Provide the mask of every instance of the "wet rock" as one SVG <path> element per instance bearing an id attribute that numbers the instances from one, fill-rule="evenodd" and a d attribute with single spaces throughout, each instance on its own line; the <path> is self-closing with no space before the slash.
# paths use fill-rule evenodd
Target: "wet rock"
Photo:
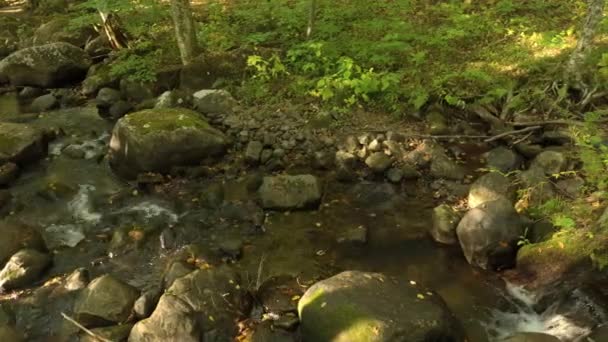
<path id="1" fill-rule="evenodd" d="M 110 341 L 114 341 L 119 342 L 126 341 L 134 324 L 122 324 L 113 326 L 98 328 L 90 329 L 95 335 L 106 339 Z M 81 333 L 81 336 L 79 342 L 99 342 L 99 339 L 91 336 L 85 333 Z"/>
<path id="2" fill-rule="evenodd" d="M 368 157 L 365 161 L 365 163 L 373 172 L 378 173 L 383 173 L 391 166 L 393 162 L 391 158 L 382 152 L 375 152 Z"/>
<path id="3" fill-rule="evenodd" d="M 13 86 L 34 86 L 46 88 L 60 87 L 68 83 L 83 79 L 87 71 L 91 64 L 89 57 L 82 49 L 67 43 L 54 43 L 50 44 L 32 47 L 20 50 L 8 56 L 0 62 L 0 78 L 4 77 L 8 79 Z"/>
<path id="4" fill-rule="evenodd" d="M 119 86 L 119 78 L 111 73 L 111 67 L 109 63 L 101 63 L 92 66 L 89 70 L 86 77 L 82 83 L 82 93 L 87 96 L 95 94 L 101 89 L 105 87 L 118 88 Z"/>
<path id="5" fill-rule="evenodd" d="M 90 274 L 88 270 L 84 268 L 79 268 L 74 271 L 66 278 L 64 286 L 68 291 L 73 291 L 80 290 L 86 288 L 90 281 Z"/>
<path id="6" fill-rule="evenodd" d="M 131 80 L 127 78 L 120 79 L 120 91 L 123 97 L 128 100 L 138 103 L 147 100 L 152 100 L 151 106 L 154 107 L 154 94 L 152 88 L 152 84 Z"/>
<path id="7" fill-rule="evenodd" d="M 60 152 L 64 155 L 70 158 L 75 159 L 84 159 L 86 155 L 86 153 L 82 147 L 78 145 L 72 144 L 71 144 L 67 146 Z"/>
<path id="8" fill-rule="evenodd" d="M 233 262 L 238 260 L 242 257 L 243 249 L 243 241 L 239 239 L 230 239 L 222 241 L 219 245 L 219 250 L 222 255 L 222 257 L 228 260 Z"/>
<path id="9" fill-rule="evenodd" d="M 0 273 L 0 288 L 6 290 L 10 290 L 27 286 L 39 278 L 43 271 L 48 267 L 51 262 L 51 256 L 33 249 L 23 249 L 12 256 L 6 264 Z"/>
<path id="10" fill-rule="evenodd" d="M 221 267 L 205 270 L 197 270 L 176 280 L 170 288 L 162 295 L 156 308 L 150 317 L 139 322 L 133 327 L 128 340 L 132 342 L 149 341 L 201 341 L 205 333 L 212 331 L 223 340 L 232 340 L 236 334 L 236 327 L 234 323 L 239 312 L 246 312 L 248 306 L 244 293 L 239 284 L 239 279 L 233 271 L 226 267 Z M 224 303 L 219 306 L 215 303 Z"/>
<path id="11" fill-rule="evenodd" d="M 441 135 L 445 134 L 449 132 L 447 121 L 444 115 L 437 111 L 433 111 L 427 115 L 427 121 L 429 126 L 429 130 L 430 134 L 437 135 Z"/>
<path id="12" fill-rule="evenodd" d="M 0 122 L 0 165 L 7 161 L 19 164 L 19 165 L 36 161 L 45 156 L 47 152 L 47 145 L 43 138 L 42 133 L 35 129 L 27 125 L 23 124 L 6 123 Z"/>
<path id="13" fill-rule="evenodd" d="M 108 111 L 109 117 L 113 120 L 117 120 L 121 118 L 134 109 L 133 105 L 130 103 L 124 100 L 119 100 L 110 106 Z"/>
<path id="14" fill-rule="evenodd" d="M 84 48 L 85 52 L 95 61 L 101 60 L 111 52 L 112 48 L 106 35 L 103 34 L 87 42 Z"/>
<path id="15" fill-rule="evenodd" d="M 160 288 L 145 291 L 135 302 L 134 305 L 133 310 L 137 318 L 140 319 L 148 318 L 154 310 L 157 304 L 162 293 Z"/>
<path id="16" fill-rule="evenodd" d="M 54 224 L 49 226 L 44 230 L 43 235 L 46 245 L 50 249 L 56 249 L 62 247 L 68 247 L 72 248 L 77 246 L 85 237 L 82 227 L 74 224 L 55 225 Z"/>
<path id="17" fill-rule="evenodd" d="M 460 325 L 453 316 L 440 296 L 435 293 L 414 287 L 408 284 L 396 284 L 390 279 L 381 274 L 355 271 L 346 271 L 311 286 L 297 304 L 301 323 L 300 327 L 303 341 L 393 341 L 397 340 L 418 341 L 464 341 L 464 334 Z"/>
<path id="18" fill-rule="evenodd" d="M 412 151 L 411 151 L 404 156 L 404 161 L 409 165 L 420 167 L 426 167 L 431 161 L 435 155 L 445 155 L 445 152 L 436 143 L 427 140 L 423 142 L 419 145 Z M 447 158 L 447 156 L 444 157 Z"/>
<path id="19" fill-rule="evenodd" d="M 14 163 L 9 162 L 2 165 L 0 165 L 0 186 L 5 186 L 7 185 L 16 179 L 19 173 L 19 167 Z"/>
<path id="20" fill-rule="evenodd" d="M 130 114 L 120 119 L 114 128 L 110 144 L 109 161 L 113 169 L 121 176 L 131 178 L 142 172 L 168 172 L 173 167 L 180 166 L 195 165 L 208 158 L 224 155 L 229 142 L 225 135 L 212 127 L 196 113 L 185 109 L 158 109 L 156 110 L 146 110 Z"/>
<path id="21" fill-rule="evenodd" d="M 43 239 L 37 231 L 31 227 L 22 224 L 4 221 L 0 221 L 0 264 L 2 264 L 8 260 L 12 255 L 23 249 L 35 249 L 41 251 L 45 250 Z"/>
<path id="22" fill-rule="evenodd" d="M 436 146 L 429 146 L 427 151 L 423 150 L 422 153 L 428 154 L 431 160 L 430 173 L 434 178 L 439 178 L 456 180 L 460 180 L 464 178 L 465 174 L 465 170 L 459 165 L 448 157 L 444 151 L 440 147 Z"/>
<path id="23" fill-rule="evenodd" d="M 350 229 L 345 232 L 338 237 L 337 242 L 342 244 L 363 245 L 367 243 L 368 237 L 368 229 L 364 226 L 358 226 L 358 227 Z"/>
<path id="24" fill-rule="evenodd" d="M 177 94 L 173 91 L 164 91 L 156 100 L 156 102 L 154 108 L 158 109 L 161 108 L 173 108 L 178 106 L 178 101 Z"/>
<path id="25" fill-rule="evenodd" d="M 222 114 L 231 114 L 237 103 L 229 92 L 224 90 L 210 89 L 203 89 L 205 90 L 200 90 L 193 94 L 193 103 L 196 110 L 205 114 L 213 113 Z"/>
<path id="26" fill-rule="evenodd" d="M 2 325 L 4 326 L 0 326 L 0 341 L 13 342 L 22 342 L 26 341 L 23 337 L 23 335 L 14 328 L 12 326 L 6 325 Z"/>
<path id="27" fill-rule="evenodd" d="M 458 225 L 457 234 L 461 246 L 468 263 L 486 269 L 501 269 L 514 266 L 517 242 L 524 232 L 523 222 L 509 200 L 504 197 L 493 201 L 486 202 L 470 210 L 465 215 Z"/>
<path id="28" fill-rule="evenodd" d="M 34 112 L 45 112 L 58 107 L 59 106 L 59 102 L 56 97 L 52 94 L 48 94 L 35 98 L 30 107 Z"/>
<path id="29" fill-rule="evenodd" d="M 100 89 L 97 95 L 96 100 L 96 104 L 98 108 L 109 108 L 115 103 L 121 100 L 121 94 L 118 90 L 110 88 L 105 87 Z"/>
<path id="30" fill-rule="evenodd" d="M 392 168 L 387 171 L 387 172 L 386 176 L 389 181 L 393 183 L 399 183 L 404 177 L 404 173 L 402 169 L 400 168 Z"/>
<path id="31" fill-rule="evenodd" d="M 271 277 L 263 282 L 257 292 L 257 296 L 263 308 L 265 313 L 275 316 L 282 316 L 288 313 L 293 313 L 297 312 L 297 302 L 293 300 L 294 297 L 298 297 L 302 295 L 303 291 L 295 277 L 288 275 L 280 275 Z"/>
<path id="32" fill-rule="evenodd" d="M 522 162 L 522 158 L 515 152 L 503 146 L 495 148 L 485 154 L 486 164 L 488 168 L 499 171 L 505 173 L 518 169 Z"/>
<path id="33" fill-rule="evenodd" d="M 279 175 L 281 176 L 265 177 L 261 186 L 258 191 L 259 195 L 261 199 L 263 208 L 270 209 L 285 210 L 314 208 L 320 204 L 322 193 L 322 187 L 320 182 L 315 176 L 309 175 L 298 175 L 294 176 L 286 175 Z"/>
<path id="34" fill-rule="evenodd" d="M 248 143 L 248 144 L 245 151 L 245 158 L 248 163 L 252 164 L 256 164 L 260 162 L 261 152 L 262 154 L 263 149 L 263 145 L 261 142 L 257 141 L 252 141 Z"/>
<path id="35" fill-rule="evenodd" d="M 536 156 L 536 157 L 531 164 L 530 169 L 539 169 L 543 171 L 545 175 L 550 176 L 558 173 L 565 170 L 567 165 L 567 161 L 566 157 L 562 153 L 555 151 L 545 151 Z"/>
<path id="36" fill-rule="evenodd" d="M 353 154 L 342 151 L 337 151 L 335 155 L 336 173 L 336 177 L 341 181 L 351 181 L 356 179 L 356 174 L 355 169 L 357 162 L 357 158 Z"/>
<path id="37" fill-rule="evenodd" d="M 87 327 L 103 326 L 113 323 L 122 323 L 126 321 L 132 313 L 133 305 L 136 300 L 139 296 L 139 291 L 110 275 L 104 275 L 93 280 L 79 296 L 74 307 L 74 312 L 78 321 Z"/>
<path id="38" fill-rule="evenodd" d="M 39 96 L 44 95 L 44 90 L 40 88 L 25 86 L 19 93 L 19 98 L 24 99 L 33 99 L 39 97 Z"/>
<path id="39" fill-rule="evenodd" d="M 163 284 L 166 289 L 170 288 L 176 279 L 180 278 L 192 272 L 194 269 L 191 265 L 185 262 L 181 261 L 174 261 L 170 265 L 163 278 Z"/>
<path id="40" fill-rule="evenodd" d="M 456 232 L 457 226 L 461 218 L 460 214 L 450 206 L 445 203 L 434 208 L 432 217 L 433 223 L 430 227 L 430 233 L 434 240 L 440 243 L 451 245 L 458 243 Z"/>
<path id="41" fill-rule="evenodd" d="M 510 200 L 514 200 L 515 194 L 512 188 L 510 180 L 501 174 L 496 172 L 490 172 L 480 177 L 471 185 L 468 197 L 468 204 L 471 209 L 483 203 L 504 197 Z"/>
<path id="42" fill-rule="evenodd" d="M 562 341 L 556 337 L 549 335 L 541 333 L 527 332 L 519 332 L 508 338 L 503 341 L 506 342 L 557 342 Z"/>

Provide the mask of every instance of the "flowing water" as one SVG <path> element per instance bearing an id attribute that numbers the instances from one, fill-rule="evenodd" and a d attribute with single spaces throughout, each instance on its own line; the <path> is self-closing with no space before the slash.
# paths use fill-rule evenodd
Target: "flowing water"
<path id="1" fill-rule="evenodd" d="M 361 183 L 354 186 L 337 183 L 325 183 L 326 196 L 319 211 L 267 213 L 264 219 L 264 232 L 257 231 L 252 223 L 260 211 L 250 204 L 256 198 L 249 189 L 254 174 L 232 179 L 205 179 L 173 182 L 170 188 L 149 193 L 117 179 L 101 156 L 106 149 L 111 125 L 98 117 L 94 108 L 84 107 L 48 113 L 30 123 L 41 128 L 61 128 L 64 134 L 51 144 L 49 157 L 24 172 L 11 190 L 16 199 L 8 219 L 23 221 L 43 229 L 47 243 L 54 246 L 54 265 L 45 278 L 61 277 L 80 267 L 88 268 L 93 276 L 109 272 L 141 290 L 157 286 L 168 261 L 184 245 L 195 242 L 215 251 L 226 241 L 239 240 L 243 243 L 243 257 L 233 265 L 248 282 L 254 282 L 263 258 L 263 278 L 289 273 L 305 284 L 348 268 L 381 272 L 393 277 L 430 286 L 440 293 L 451 309 L 464 325 L 470 341 L 497 341 L 518 331 L 538 331 L 555 335 L 566 341 L 573 341 L 589 332 L 590 327 L 577 325 L 553 307 L 539 313 L 533 310 L 535 302 L 532 295 L 503 282 L 497 275 L 480 271 L 469 266 L 458 247 L 442 247 L 432 242 L 426 234 L 435 202 L 431 193 L 420 190 L 416 184 L 406 184 L 401 188 L 386 184 Z M 15 307 L 18 328 L 29 332 L 31 341 L 46 341 L 65 326 L 59 312 L 70 311 L 73 297 L 43 287 L 1 299 Z M 200 199 L 219 185 L 223 190 L 224 203 L 214 208 L 201 206 Z M 368 242 L 362 247 L 344 240 L 351 230 L 361 227 L 368 230 Z M 128 232 L 142 231 L 145 237 L 138 243 L 116 244 L 121 231 Z M 16 103 L 8 96 L 0 96 L 0 112 L 17 111 Z M 74 159 L 67 156 L 64 149 L 68 145 L 84 150 L 84 158 Z M 170 245 L 164 234 L 168 231 L 179 231 L 178 237 Z"/>

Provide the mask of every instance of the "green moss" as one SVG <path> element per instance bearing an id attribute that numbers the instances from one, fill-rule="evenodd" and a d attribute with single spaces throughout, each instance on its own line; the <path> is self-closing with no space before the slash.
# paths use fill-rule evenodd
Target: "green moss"
<path id="1" fill-rule="evenodd" d="M 555 234 L 546 241 L 528 245 L 522 247 L 518 254 L 518 263 L 524 263 L 528 264 L 533 263 L 537 264 L 554 263 L 558 262 L 565 264 L 573 265 L 586 259 L 597 250 L 601 247 L 600 241 L 605 240 L 605 236 L 603 234 L 599 236 L 588 232 L 573 230 L 563 230 Z"/>
<path id="2" fill-rule="evenodd" d="M 201 117 L 201 115 L 193 111 L 185 109 L 149 109 L 127 115 L 124 119 L 128 125 L 135 127 L 142 130 L 147 130 L 151 132 L 158 131 L 171 131 L 182 128 L 188 128 L 207 129 L 211 126 Z"/>

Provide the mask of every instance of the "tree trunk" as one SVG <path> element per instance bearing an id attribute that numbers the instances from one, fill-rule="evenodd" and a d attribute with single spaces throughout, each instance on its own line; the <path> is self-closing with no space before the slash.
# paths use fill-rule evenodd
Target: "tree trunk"
<path id="1" fill-rule="evenodd" d="M 306 34 L 306 38 L 308 39 L 311 37 L 314 26 L 317 8 L 317 0 L 310 0 L 310 5 L 308 22 Z"/>
<path id="2" fill-rule="evenodd" d="M 172 15 L 174 23 L 177 43 L 179 49 L 182 62 L 185 65 L 189 64 L 194 59 L 196 50 L 196 36 L 194 22 L 190 4 L 190 0 L 172 0 Z"/>
<path id="3" fill-rule="evenodd" d="M 587 13 L 581 33 L 576 47 L 572 53 L 566 67 L 566 73 L 565 77 L 567 82 L 571 83 L 575 86 L 584 87 L 583 76 L 583 72 L 582 68 L 597 31 L 599 24 L 603 17 L 603 13 L 605 5 L 605 0 L 588 0 L 588 6 Z"/>

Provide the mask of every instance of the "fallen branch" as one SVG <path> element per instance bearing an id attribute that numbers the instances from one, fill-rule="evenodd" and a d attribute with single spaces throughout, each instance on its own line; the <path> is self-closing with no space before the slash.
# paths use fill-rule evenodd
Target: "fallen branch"
<path id="1" fill-rule="evenodd" d="M 511 143 L 511 146 L 514 146 L 528 139 L 528 138 L 535 132 L 531 131 L 529 133 L 522 137 Z"/>
<path id="2" fill-rule="evenodd" d="M 507 124 L 514 126 L 524 127 L 531 126 L 558 125 L 570 125 L 583 126 L 585 123 L 581 121 L 569 120 L 551 120 L 547 121 L 543 121 L 523 122 L 510 122 Z"/>
<path id="3" fill-rule="evenodd" d="M 62 312 L 61 313 L 62 317 L 68 321 L 69 322 L 73 324 L 80 329 L 90 336 L 99 341 L 104 342 L 115 342 L 100 336 L 94 333 L 79 323 L 77 321 L 66 314 Z"/>
<path id="4" fill-rule="evenodd" d="M 495 141 L 511 135 L 519 134 L 533 131 L 538 130 L 542 128 L 542 126 L 530 126 L 532 127 L 527 127 L 522 129 L 505 132 L 494 136 L 484 140 L 487 143 Z"/>

